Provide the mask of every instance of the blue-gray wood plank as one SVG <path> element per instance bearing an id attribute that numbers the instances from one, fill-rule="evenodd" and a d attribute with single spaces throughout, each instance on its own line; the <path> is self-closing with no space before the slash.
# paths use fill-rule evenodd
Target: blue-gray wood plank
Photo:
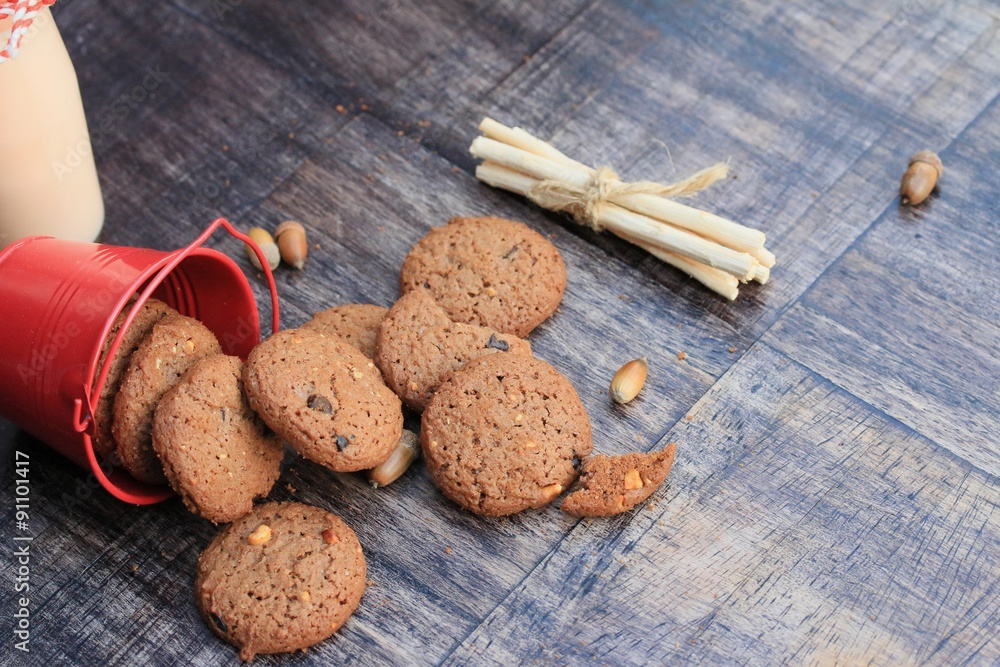
<path id="1" fill-rule="evenodd" d="M 335 474 L 292 460 L 273 496 L 326 506 L 345 517 L 367 548 L 371 584 L 357 613 L 336 636 L 302 655 L 257 658 L 261 664 L 907 664 L 1000 664 L 1000 354 L 1000 255 L 994 211 L 1000 139 L 1000 13 L 988 0 L 890 3 L 713 0 L 705 3 L 570 0 L 548 3 L 441 0 L 426 3 L 185 0 L 147 5 L 116 0 L 77 0 L 54 8 L 80 79 L 108 210 L 105 242 L 170 249 L 185 244 L 220 213 L 245 226 L 298 217 L 318 243 L 305 272 L 278 272 L 285 324 L 295 326 L 326 305 L 361 300 L 388 305 L 396 296 L 396 271 L 410 244 L 452 215 L 487 213 L 519 218 L 553 238 L 567 260 L 570 284 L 560 311 L 531 337 L 536 351 L 570 376 L 592 416 L 598 452 L 616 453 L 680 443 L 676 469 L 649 505 L 608 520 L 576 521 L 552 507 L 501 520 L 480 519 L 444 501 L 419 465 L 389 489 L 371 490 L 360 476 Z M 5 422 L 0 422 L 4 625 L 2 664 L 234 664 L 237 654 L 210 634 L 193 608 L 193 564 L 218 529 L 188 514 L 176 500 L 151 508 L 127 507 L 88 485 L 92 480 Z M 474 181 L 466 148 L 484 114 L 531 128 L 579 158 L 613 164 L 629 177 L 668 179 L 729 157 L 734 176 L 699 196 L 700 205 L 765 230 L 779 260 L 771 284 L 746 286 L 735 304 L 720 300 L 687 278 L 613 237 L 599 236 Z M 19 653 L 7 631 L 16 602 L 12 463 L 15 449 L 31 455 L 31 654 Z M 940 151 L 947 167 L 939 194 L 917 209 L 900 208 L 894 191 L 909 154 L 924 147 Z M 605 385 L 618 365 L 638 355 L 650 357 L 650 381 L 640 398 L 624 409 L 610 407 Z M 213 238 L 254 276 L 237 243 Z"/>

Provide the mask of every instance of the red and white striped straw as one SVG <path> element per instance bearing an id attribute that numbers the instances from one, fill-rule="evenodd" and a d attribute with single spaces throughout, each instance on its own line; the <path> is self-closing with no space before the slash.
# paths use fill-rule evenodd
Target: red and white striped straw
<path id="1" fill-rule="evenodd" d="M 28 31 L 38 12 L 45 7 L 54 4 L 55 0 L 6 0 L 0 3 L 0 19 L 11 17 L 10 36 L 5 45 L 0 50 L 0 63 L 17 56 L 19 51 L 23 36 Z"/>

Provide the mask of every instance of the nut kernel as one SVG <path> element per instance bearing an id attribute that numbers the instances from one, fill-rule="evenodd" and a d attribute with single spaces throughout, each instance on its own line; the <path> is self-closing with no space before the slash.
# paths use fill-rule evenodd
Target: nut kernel
<path id="1" fill-rule="evenodd" d="M 262 524 L 255 529 L 247 538 L 248 543 L 253 546 L 259 546 L 269 541 L 272 534 L 271 528 L 266 524 Z"/>
<path id="2" fill-rule="evenodd" d="M 559 495 L 563 490 L 563 485 L 556 483 L 546 486 L 541 489 L 542 494 L 547 498 L 553 498 Z"/>
<path id="3" fill-rule="evenodd" d="M 643 486 L 643 482 L 637 469 L 631 469 L 625 474 L 624 481 L 625 490 L 632 490 L 641 489 Z"/>
<path id="4" fill-rule="evenodd" d="M 610 385 L 610 393 L 613 400 L 621 404 L 627 403 L 635 398 L 644 385 L 647 375 L 647 364 L 645 359 L 635 359 L 622 366 L 615 374 Z"/>
<path id="5" fill-rule="evenodd" d="M 329 528 L 322 530 L 321 536 L 325 544 L 334 544 L 339 542 L 340 540 L 335 531 Z"/>

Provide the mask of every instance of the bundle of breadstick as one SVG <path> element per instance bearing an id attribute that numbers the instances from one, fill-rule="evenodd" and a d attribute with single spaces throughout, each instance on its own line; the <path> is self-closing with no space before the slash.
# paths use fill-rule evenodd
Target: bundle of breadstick
<path id="1" fill-rule="evenodd" d="M 548 210 L 569 212 L 579 222 L 600 232 L 606 229 L 681 270 L 730 301 L 738 296 L 738 285 L 752 280 L 766 284 L 775 261 L 774 255 L 764 247 L 765 233 L 678 202 L 672 198 L 693 194 L 727 175 L 728 167 L 721 163 L 703 170 L 680 182 L 667 185 L 645 181 L 632 183 L 623 182 L 609 167 L 592 168 L 568 157 L 550 145 L 520 128 L 508 127 L 486 117 L 478 127 L 484 136 L 476 137 L 470 148 L 471 155 L 484 160 L 476 169 L 476 177 L 489 185 L 523 195 Z"/>

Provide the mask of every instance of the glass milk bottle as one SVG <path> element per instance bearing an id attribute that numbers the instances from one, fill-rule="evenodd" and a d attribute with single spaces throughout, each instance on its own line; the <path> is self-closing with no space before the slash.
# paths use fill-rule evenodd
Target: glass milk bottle
<path id="1" fill-rule="evenodd" d="M 0 119 L 0 249 L 25 236 L 47 235 L 70 240 L 95 241 L 103 226 L 104 208 L 75 70 L 48 7 L 49 1 L 0 1 Z"/>

